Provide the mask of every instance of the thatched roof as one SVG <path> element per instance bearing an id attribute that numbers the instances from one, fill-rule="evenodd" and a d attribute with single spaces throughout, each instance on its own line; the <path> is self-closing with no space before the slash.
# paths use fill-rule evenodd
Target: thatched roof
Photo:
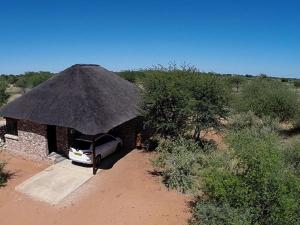
<path id="1" fill-rule="evenodd" d="M 29 120 L 38 123 L 73 128 L 84 134 L 93 135 L 101 133 L 105 133 L 117 126 L 138 116 L 139 89 L 133 84 L 121 78 L 117 75 L 97 65 L 81 65 L 77 64 L 65 70 L 34 88 L 29 92 L 8 104 L 0 109 L 0 115 L 4 117 Z"/>

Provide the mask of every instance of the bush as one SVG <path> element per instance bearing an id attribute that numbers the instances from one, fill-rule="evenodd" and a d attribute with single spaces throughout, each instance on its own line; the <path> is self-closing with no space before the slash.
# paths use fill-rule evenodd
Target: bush
<path id="1" fill-rule="evenodd" d="M 272 118 L 277 118 L 281 121 L 289 121 L 294 119 L 298 112 L 298 101 L 297 94 L 292 90 L 285 84 L 280 82 L 266 79 L 256 79 L 246 85 L 245 86 L 242 91 L 239 104 L 239 110 L 244 112 L 251 111 L 255 113 L 258 117 L 268 116 Z"/>
<path id="2" fill-rule="evenodd" d="M 0 106 L 1 106 L 6 103 L 9 97 L 10 96 L 6 93 L 7 85 L 6 83 L 1 83 L 0 86 Z"/>
<path id="3" fill-rule="evenodd" d="M 280 124 L 278 119 L 271 119 L 273 118 L 266 116 L 262 116 L 264 117 L 260 118 L 250 111 L 246 112 L 232 115 L 229 122 L 229 126 L 228 127 L 232 130 L 237 131 L 242 130 L 247 128 L 251 129 L 259 135 L 263 135 L 267 134 L 271 132 L 278 132 L 280 128 Z"/>
<path id="4" fill-rule="evenodd" d="M 226 164 L 212 167 L 203 174 L 204 178 L 204 190 L 207 201 L 198 201 L 194 216 L 196 222 L 203 217 L 202 224 L 248 224 L 269 225 L 300 224 L 300 179 L 290 170 L 290 166 L 285 163 L 283 148 L 279 142 L 279 137 L 274 133 L 266 133 L 258 136 L 256 130 L 247 128 L 237 131 L 233 131 L 228 135 L 227 140 L 230 146 L 229 159 Z M 223 209 L 228 218 L 224 218 L 221 214 Z"/>
<path id="5" fill-rule="evenodd" d="M 300 142 L 296 143 L 296 144 L 285 149 L 284 156 L 285 156 L 286 164 L 291 166 L 291 168 L 294 172 L 296 176 L 300 177 Z"/>
<path id="6" fill-rule="evenodd" d="M 213 152 L 213 148 L 205 146 L 204 148 L 200 148 L 193 140 L 189 140 L 182 138 L 175 139 L 177 140 L 162 139 L 159 144 L 157 148 L 158 154 L 157 158 L 153 162 L 156 167 L 162 171 L 163 179 L 164 182 L 167 187 L 172 189 L 176 189 L 181 192 L 186 193 L 191 193 L 196 191 L 199 187 L 201 181 L 199 176 L 201 169 L 206 167 L 208 163 L 209 159 L 209 153 Z"/>
<path id="7" fill-rule="evenodd" d="M 191 222 L 192 225 L 199 225 L 203 224 L 216 225 L 220 224 L 221 225 L 229 224 L 232 225 L 251 225 L 251 218 L 249 210 L 240 209 L 232 207 L 228 204 L 227 203 L 223 204 L 219 205 L 221 204 L 211 202 L 199 201 L 196 205 L 194 209 L 194 217 Z"/>
<path id="8" fill-rule="evenodd" d="M 24 88 L 32 88 L 47 80 L 48 79 L 53 76 L 53 74 L 49 72 L 45 72 L 41 71 L 42 72 L 27 72 L 23 75 L 19 75 L 18 79 L 15 84 L 17 87 Z"/>
<path id="9" fill-rule="evenodd" d="M 5 170 L 5 166 L 6 164 L 4 162 L 0 161 L 0 187 L 5 185 L 5 184 L 7 181 L 9 177 L 9 175 Z"/>
<path id="10" fill-rule="evenodd" d="M 300 80 L 295 80 L 294 83 L 295 88 L 299 88 L 300 86 Z"/>
<path id="11" fill-rule="evenodd" d="M 128 81 L 133 83 L 137 83 L 145 78 L 145 73 L 141 71 L 133 71 L 127 70 L 129 71 L 123 71 L 118 73 L 122 78 Z"/>

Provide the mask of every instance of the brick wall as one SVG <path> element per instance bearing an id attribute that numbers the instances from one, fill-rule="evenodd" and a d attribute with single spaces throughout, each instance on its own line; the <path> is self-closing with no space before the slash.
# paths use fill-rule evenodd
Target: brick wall
<path id="1" fill-rule="evenodd" d="M 32 158 L 37 158 L 43 159 L 48 155 L 48 151 L 47 136 L 46 125 L 39 124 L 29 121 L 23 120 L 19 120 L 17 125 L 18 129 L 18 136 L 10 135 L 6 134 L 5 139 L 6 143 L 5 144 L 6 149 L 13 152 L 23 154 Z"/>
<path id="2" fill-rule="evenodd" d="M 69 146 L 68 137 L 69 137 L 68 128 L 62 127 L 56 127 L 57 146 L 57 152 L 66 156 L 68 156 L 68 150 Z"/>
<path id="3" fill-rule="evenodd" d="M 120 137 L 123 141 L 123 146 L 124 150 L 131 150 L 135 148 L 136 142 L 136 135 L 139 130 L 140 130 L 141 124 L 141 120 L 138 118 L 131 120 L 115 128 L 109 132 L 111 134 L 116 137 Z"/>

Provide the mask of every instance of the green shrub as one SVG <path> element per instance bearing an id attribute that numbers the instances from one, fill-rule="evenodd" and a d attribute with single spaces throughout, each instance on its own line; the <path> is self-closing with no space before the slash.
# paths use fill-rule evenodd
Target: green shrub
<path id="1" fill-rule="evenodd" d="M 286 164 L 291 166 L 291 168 L 294 172 L 296 175 L 296 176 L 300 177 L 300 142 L 296 143 L 296 144 L 285 149 L 284 153 L 285 161 L 286 159 Z"/>
<path id="2" fill-rule="evenodd" d="M 32 88 L 47 80 L 48 79 L 53 76 L 53 74 L 49 72 L 45 72 L 41 71 L 42 72 L 27 72 L 22 75 L 19 76 L 17 81 L 15 83 L 16 86 L 22 88 Z"/>
<path id="3" fill-rule="evenodd" d="M 156 159 L 152 160 L 155 166 L 162 171 L 163 179 L 164 182 L 167 187 L 172 189 L 176 189 L 181 192 L 185 193 L 189 192 L 190 193 L 196 191 L 199 187 L 201 183 L 201 180 L 199 176 L 202 168 L 205 168 L 208 164 L 210 157 L 210 153 L 214 151 L 208 147 L 200 148 L 193 140 L 189 140 L 182 138 L 175 139 L 177 140 L 163 139 L 161 140 L 157 148 L 158 155 Z"/>
<path id="4" fill-rule="evenodd" d="M 295 80 L 294 83 L 295 88 L 299 88 L 300 86 L 300 80 Z"/>
<path id="5" fill-rule="evenodd" d="M 194 209 L 194 217 L 191 222 L 192 225 L 199 225 L 203 224 L 212 225 L 223 225 L 227 224 L 234 225 L 251 225 L 251 218 L 249 210 L 245 209 L 247 210 L 231 207 L 228 203 L 222 204 L 212 202 L 198 201 Z"/>
<path id="6" fill-rule="evenodd" d="M 251 111 L 255 113 L 258 117 L 268 116 L 272 118 L 277 118 L 281 121 L 288 121 L 293 120 L 299 111 L 298 108 L 298 100 L 297 95 L 295 91 L 291 90 L 287 84 L 276 81 L 265 79 L 255 79 L 244 86 L 243 90 L 242 90 L 239 102 L 239 110 L 244 112 Z"/>
<path id="7" fill-rule="evenodd" d="M 266 116 L 264 116 L 261 118 L 257 116 L 252 112 L 248 111 L 249 112 L 245 112 L 237 114 L 232 115 L 230 118 L 228 126 L 231 130 L 237 131 L 242 130 L 247 128 L 251 129 L 257 133 L 259 135 L 263 135 L 272 132 L 278 132 L 280 128 L 280 124 L 278 119 L 274 119 L 270 117 Z"/>
<path id="8" fill-rule="evenodd" d="M 279 137 L 274 133 L 265 133 L 258 135 L 255 129 L 246 128 L 241 130 L 231 132 L 228 136 L 227 140 L 230 146 L 229 157 L 227 164 L 212 167 L 203 174 L 204 178 L 204 192 L 208 200 L 204 202 L 198 202 L 199 206 L 194 215 L 196 219 L 201 215 L 205 217 L 201 224 L 243 224 L 241 223 L 250 224 L 269 225 L 300 224 L 300 180 L 289 168 L 284 158 L 284 151 L 279 141 Z M 229 218 L 225 220 L 220 213 L 224 209 Z M 198 209 L 203 203 L 207 208 Z M 210 215 L 214 215 L 214 219 L 207 219 Z M 236 215 L 243 211 L 245 214 Z M 230 219 L 234 217 L 234 220 Z"/>
<path id="9" fill-rule="evenodd" d="M 126 70 L 128 71 L 123 71 L 118 73 L 121 77 L 130 82 L 134 83 L 138 83 L 138 82 L 143 80 L 145 77 L 145 73 L 141 71 L 136 71 Z"/>

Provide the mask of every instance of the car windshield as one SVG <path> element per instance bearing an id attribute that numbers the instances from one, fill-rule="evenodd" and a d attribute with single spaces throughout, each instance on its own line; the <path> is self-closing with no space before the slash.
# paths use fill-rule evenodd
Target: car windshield
<path id="1" fill-rule="evenodd" d="M 86 141 L 79 140 L 75 140 L 75 142 L 73 144 L 73 148 L 83 150 L 89 149 L 91 144 L 92 143 L 90 143 Z"/>

